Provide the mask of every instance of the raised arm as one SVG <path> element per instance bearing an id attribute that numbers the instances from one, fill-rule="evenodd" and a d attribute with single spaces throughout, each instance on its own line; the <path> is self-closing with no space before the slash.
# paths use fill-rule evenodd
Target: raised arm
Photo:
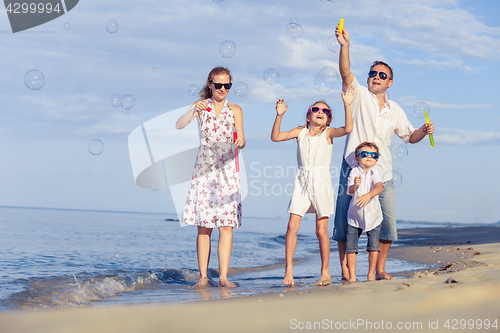
<path id="1" fill-rule="evenodd" d="M 354 80 L 354 74 L 351 72 L 350 67 L 349 49 L 350 39 L 349 35 L 344 28 L 341 35 L 338 25 L 335 32 L 338 41 L 341 45 L 341 49 L 339 55 L 339 68 L 343 83 L 344 89 L 350 86 Z"/>
<path id="2" fill-rule="evenodd" d="M 347 87 L 345 94 L 343 91 L 341 93 L 344 104 L 345 114 L 345 126 L 337 128 L 329 128 L 327 133 L 330 138 L 340 137 L 348 134 L 352 132 L 353 128 L 353 122 L 352 117 L 351 104 L 353 100 L 356 95 L 352 86 Z"/>
<path id="3" fill-rule="evenodd" d="M 235 125 L 237 134 L 237 140 L 233 143 L 236 147 L 241 149 L 245 147 L 246 143 L 243 126 L 243 121 L 242 108 L 237 105 L 231 103 L 230 105 L 233 112 L 234 117 L 235 121 Z"/>
<path id="4" fill-rule="evenodd" d="M 276 104 L 276 110 L 277 114 L 274 122 L 271 135 L 271 139 L 273 142 L 277 142 L 289 140 L 295 138 L 297 138 L 301 129 L 295 128 L 290 131 L 282 132 L 280 130 L 281 121 L 283 116 L 288 108 L 288 104 L 284 105 L 284 99 L 279 99 Z"/>
<path id="5" fill-rule="evenodd" d="M 201 112 L 207 109 L 206 102 L 206 100 L 201 100 L 196 102 L 191 106 L 187 112 L 180 117 L 179 118 L 176 123 L 176 129 L 182 129 L 188 125 L 193 119 L 199 115 L 199 112 Z"/>

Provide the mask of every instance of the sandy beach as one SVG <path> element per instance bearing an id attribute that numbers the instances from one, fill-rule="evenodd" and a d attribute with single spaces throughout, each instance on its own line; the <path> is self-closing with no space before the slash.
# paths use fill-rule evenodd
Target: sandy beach
<path id="1" fill-rule="evenodd" d="M 454 329 L 473 331 L 498 331 L 500 298 L 500 227 L 448 227 L 399 230 L 399 243 L 405 246 L 392 246 L 390 257 L 434 266 L 424 271 L 398 273 L 398 280 L 369 282 L 313 288 L 299 291 L 289 288 L 278 289 L 278 293 L 237 298 L 201 301 L 177 304 L 163 304 L 108 307 L 86 307 L 71 309 L 7 313 L 0 315 L 0 333 L 45 332 L 49 333 L 146 332 L 193 332 L 198 330 L 205 332 L 280 332 L 302 330 L 371 331 L 401 330 L 424 332 L 448 331 Z M 332 255 L 331 265 L 337 265 L 336 256 Z"/>

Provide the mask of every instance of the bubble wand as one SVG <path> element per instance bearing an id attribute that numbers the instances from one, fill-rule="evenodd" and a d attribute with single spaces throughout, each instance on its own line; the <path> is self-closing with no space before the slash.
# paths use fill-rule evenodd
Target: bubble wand
<path id="1" fill-rule="evenodd" d="M 429 134 L 429 136 L 431 147 L 435 147 L 434 139 L 433 138 L 433 134 L 431 134 L 433 133 Z M 424 112 L 426 123 L 427 124 L 431 123 L 430 122 L 428 114 L 428 112 L 426 109 Z"/>
<path id="2" fill-rule="evenodd" d="M 236 147 L 234 148 L 235 154 L 235 160 L 236 168 L 236 172 L 239 172 L 239 163 L 238 148 Z M 233 134 L 233 141 L 236 142 L 237 138 L 237 134 L 236 130 Z"/>

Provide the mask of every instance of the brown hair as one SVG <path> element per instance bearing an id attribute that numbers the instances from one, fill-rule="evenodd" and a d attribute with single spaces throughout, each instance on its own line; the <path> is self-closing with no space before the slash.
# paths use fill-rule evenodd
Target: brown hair
<path id="1" fill-rule="evenodd" d="M 355 157 L 357 157 L 359 151 L 364 147 L 369 147 L 376 150 L 378 152 L 379 152 L 379 148 L 378 147 L 375 143 L 371 142 L 367 142 L 365 141 L 357 146 L 355 150 Z"/>
<path id="2" fill-rule="evenodd" d="M 323 100 L 319 100 L 312 104 L 308 109 L 306 116 L 306 123 L 303 127 L 303 128 L 305 127 L 309 128 L 310 126 L 308 119 L 307 121 L 307 116 L 310 114 L 309 109 L 316 104 L 321 103 L 327 106 L 327 108 L 331 110 L 331 107 Z M 322 132 L 331 124 L 332 118 L 332 112 L 333 112 L 332 110 L 328 116 L 327 124 L 321 128 L 321 132 Z"/>
<path id="3" fill-rule="evenodd" d="M 201 90 L 199 94 L 200 98 L 203 99 L 211 98 L 212 96 L 212 92 L 211 90 L 208 86 L 208 82 L 212 81 L 214 76 L 222 74 L 226 74 L 230 77 L 230 82 L 232 81 L 232 77 L 231 73 L 227 68 L 223 67 L 214 67 L 210 72 L 207 78 L 207 82 L 205 85 Z"/>
<path id="4" fill-rule="evenodd" d="M 375 60 L 370 68 L 370 72 L 372 70 L 374 66 L 378 65 L 382 65 L 388 68 L 390 73 L 389 78 L 391 80 L 393 80 L 393 73 L 392 69 L 387 63 L 380 61 L 377 60 L 376 62 Z"/>

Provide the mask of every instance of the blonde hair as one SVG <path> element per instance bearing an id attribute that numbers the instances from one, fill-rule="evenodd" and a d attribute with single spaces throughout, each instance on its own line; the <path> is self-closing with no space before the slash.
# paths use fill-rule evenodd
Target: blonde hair
<path id="1" fill-rule="evenodd" d="M 226 74 L 229 76 L 230 82 L 232 81 L 232 77 L 231 73 L 227 68 L 223 67 L 214 67 L 210 72 L 207 78 L 207 82 L 211 82 L 212 81 L 214 76 L 222 74 Z M 212 96 L 212 92 L 210 88 L 209 89 L 208 84 L 205 84 L 205 85 L 202 89 L 199 94 L 200 98 L 203 99 L 211 98 Z"/>
<path id="2" fill-rule="evenodd" d="M 307 118 L 310 112 L 309 111 L 310 108 L 315 105 L 319 103 L 321 103 L 327 106 L 327 108 L 331 110 L 331 107 L 324 101 L 326 100 L 319 100 L 312 104 L 307 110 L 308 110 L 306 116 L 306 124 L 301 128 L 309 128 L 310 126 L 309 122 Z M 327 124 L 322 126 L 321 129 L 321 133 L 328 128 L 331 123 L 332 119 L 332 110 L 328 116 Z"/>

